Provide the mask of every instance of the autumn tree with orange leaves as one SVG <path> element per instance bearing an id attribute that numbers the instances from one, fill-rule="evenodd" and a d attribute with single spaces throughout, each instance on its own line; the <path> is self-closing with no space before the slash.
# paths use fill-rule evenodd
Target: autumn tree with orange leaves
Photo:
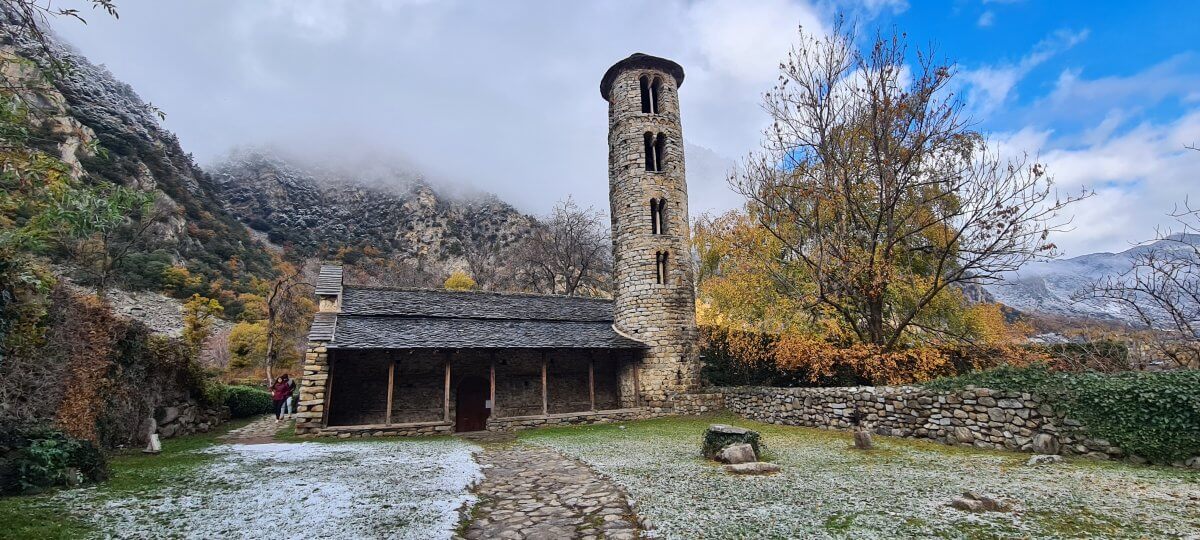
<path id="1" fill-rule="evenodd" d="M 798 363 L 815 372 L 827 372 L 839 363 L 859 363 L 859 371 L 880 382 L 894 382 L 891 371 L 903 372 L 905 378 L 928 378 L 947 368 L 946 354 L 930 352 L 995 343 L 1007 333 L 998 305 L 970 305 L 962 291 L 991 282 L 1028 262 L 1056 255 L 1050 235 L 1070 223 L 1063 210 L 1089 193 L 1059 197 L 1044 166 L 1024 156 L 1007 159 L 991 149 L 984 135 L 972 129 L 954 92 L 955 66 L 924 50 L 912 66 L 903 34 L 879 35 L 862 51 L 855 31 L 840 23 L 828 37 L 801 32 L 799 41 L 780 68 L 779 84 L 765 96 L 764 105 L 773 118 L 761 151 L 749 156 L 730 184 L 748 200 L 743 212 L 698 223 L 696 232 L 701 282 L 701 320 L 706 309 L 733 321 L 754 321 L 757 330 L 782 336 L 774 346 L 779 364 Z"/>

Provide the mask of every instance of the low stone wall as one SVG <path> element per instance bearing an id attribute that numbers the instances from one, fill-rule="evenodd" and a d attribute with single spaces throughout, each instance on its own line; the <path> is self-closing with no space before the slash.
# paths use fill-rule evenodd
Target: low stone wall
<path id="1" fill-rule="evenodd" d="M 949 444 L 970 445 L 976 447 L 1053 454 L 1080 455 L 1101 459 L 1126 457 L 1122 450 L 1105 440 L 1088 438 L 1077 421 L 1067 418 L 1031 394 L 970 388 L 959 392 L 940 393 L 917 387 L 776 388 L 764 387 L 713 388 L 709 393 L 722 393 L 725 408 L 743 417 L 769 423 L 833 429 L 850 429 L 859 418 L 864 426 L 881 435 L 929 439 Z"/>
<path id="2" fill-rule="evenodd" d="M 725 395 L 723 391 L 706 391 L 674 395 L 673 397 L 674 413 L 681 415 L 697 415 L 720 410 L 725 409 Z"/>
<path id="3" fill-rule="evenodd" d="M 203 407 L 190 400 L 173 405 L 157 407 L 152 421 L 160 438 L 164 439 L 201 432 L 206 432 L 229 419 L 230 415 L 229 409 L 225 406 L 215 407 Z"/>
<path id="4" fill-rule="evenodd" d="M 488 419 L 486 428 L 490 431 L 511 431 L 549 426 L 595 424 L 618 422 L 656 417 L 662 415 L 649 408 L 632 408 L 603 411 L 554 414 L 543 416 L 530 416 Z"/>

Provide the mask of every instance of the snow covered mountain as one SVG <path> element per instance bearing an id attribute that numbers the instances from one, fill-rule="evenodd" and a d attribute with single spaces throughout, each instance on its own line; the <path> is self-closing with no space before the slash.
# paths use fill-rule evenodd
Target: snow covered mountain
<path id="1" fill-rule="evenodd" d="M 1179 240 L 1193 244 L 1200 244 L 1200 234 L 1172 235 L 1171 240 L 1161 240 L 1133 247 L 1118 253 L 1095 253 L 1072 258 L 1028 264 L 1019 271 L 1007 276 L 1004 283 L 986 286 L 987 291 L 999 302 L 1023 312 L 1071 317 L 1082 317 L 1114 322 L 1137 324 L 1138 320 L 1115 302 L 1086 297 L 1084 293 L 1098 280 L 1118 276 L 1132 268 L 1136 257 L 1149 251 L 1180 249 L 1191 249 L 1180 244 Z"/>

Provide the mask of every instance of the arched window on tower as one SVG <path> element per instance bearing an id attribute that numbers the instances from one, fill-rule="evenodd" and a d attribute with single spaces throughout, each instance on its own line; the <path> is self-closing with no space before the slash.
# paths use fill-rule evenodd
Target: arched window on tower
<path id="1" fill-rule="evenodd" d="M 645 170 L 652 172 L 657 171 L 657 159 L 655 153 L 656 149 L 654 137 L 652 133 L 646 132 L 644 135 Z"/>
<path id="2" fill-rule="evenodd" d="M 660 111 L 659 96 L 661 85 L 661 80 L 657 77 L 652 78 L 644 75 L 639 78 L 639 84 L 641 99 L 641 113 L 656 114 Z"/>
<path id="3" fill-rule="evenodd" d="M 639 78 L 639 82 L 641 101 L 641 113 L 652 113 L 653 109 L 653 101 L 651 93 L 652 86 L 649 77 L 644 75 Z"/>
<path id="4" fill-rule="evenodd" d="M 649 205 L 650 209 L 651 233 L 654 234 L 659 234 L 658 224 L 659 226 L 658 211 L 658 206 L 657 199 L 651 197 Z"/>
<path id="5" fill-rule="evenodd" d="M 654 151 L 654 172 L 660 172 L 664 170 L 665 154 L 665 136 L 663 133 L 659 133 L 655 139 L 653 147 Z"/>
<path id="6" fill-rule="evenodd" d="M 668 252 L 656 252 L 656 284 L 666 284 L 668 277 Z"/>
<path id="7" fill-rule="evenodd" d="M 661 80 L 657 77 L 655 77 L 650 84 L 649 87 L 651 113 L 656 114 L 661 113 L 661 106 L 660 102 L 661 98 Z"/>
<path id="8" fill-rule="evenodd" d="M 667 234 L 666 220 L 665 213 L 667 207 L 665 198 L 659 199 L 652 198 L 650 201 L 650 213 L 652 234 Z"/>

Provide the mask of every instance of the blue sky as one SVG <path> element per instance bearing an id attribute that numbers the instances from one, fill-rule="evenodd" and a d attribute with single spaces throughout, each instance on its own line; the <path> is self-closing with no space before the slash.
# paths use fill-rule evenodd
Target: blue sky
<path id="1" fill-rule="evenodd" d="M 940 52 L 959 62 L 959 90 L 977 124 L 1003 153 L 1038 155 L 1065 192 L 1088 186 L 1099 194 L 1074 208 L 1074 230 L 1054 238 L 1067 256 L 1124 249 L 1170 223 L 1165 214 L 1189 195 L 1200 205 L 1200 153 L 1182 149 L 1200 137 L 1200 2 L 1106 2 L 982 0 L 660 0 L 655 2 L 522 0 L 487 2 L 464 0 L 119 0 L 120 21 L 90 13 L 88 26 L 64 19 L 53 23 L 60 35 L 168 114 L 165 123 L 202 164 L 212 164 L 240 145 L 267 145 L 323 164 L 382 158 L 415 169 L 430 179 L 486 190 L 530 213 L 541 214 L 565 196 L 607 210 L 606 106 L 597 91 L 600 77 L 610 64 L 638 50 L 680 62 L 688 73 L 681 94 L 691 213 L 718 212 L 739 206 L 742 198 L 727 187 L 726 176 L 741 158 L 758 147 L 767 119 L 760 106 L 762 92 L 769 90 L 800 25 L 814 32 L 826 31 L 839 12 L 852 14 L 867 28 L 894 26 L 908 33 L 912 45 L 936 44 Z"/>
<path id="2" fill-rule="evenodd" d="M 957 61 L 965 86 L 961 92 L 979 127 L 1009 151 L 1038 154 L 1064 191 L 1084 185 L 1098 194 L 1075 208 L 1074 230 L 1057 238 L 1067 256 L 1094 251 L 1117 251 L 1154 236 L 1156 227 L 1172 226 L 1165 214 L 1190 196 L 1193 205 L 1200 204 L 1200 153 L 1183 149 L 1185 144 L 1200 142 L 1200 2 L 1010 1 L 959 0 L 944 2 L 915 2 L 882 10 L 867 24 L 904 30 L 913 44 L 935 43 L 937 50 Z"/>

